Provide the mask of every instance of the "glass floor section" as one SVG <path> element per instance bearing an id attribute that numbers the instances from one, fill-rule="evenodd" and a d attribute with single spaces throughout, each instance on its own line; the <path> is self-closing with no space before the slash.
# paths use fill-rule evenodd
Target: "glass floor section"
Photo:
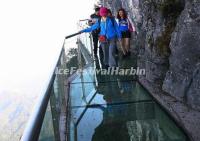
<path id="1" fill-rule="evenodd" d="M 70 86 L 70 92 L 69 94 L 70 98 L 69 102 L 70 108 L 70 117 L 68 122 L 69 128 L 69 141 L 188 141 L 187 137 L 184 133 L 161 107 L 156 103 L 145 89 L 136 81 L 136 77 L 132 76 L 110 75 L 102 75 L 94 73 L 89 73 L 96 67 L 92 63 L 86 67 L 83 72 L 77 74 L 74 80 L 71 81 Z M 120 67 L 132 66 L 130 64 L 124 63 L 122 62 Z"/>

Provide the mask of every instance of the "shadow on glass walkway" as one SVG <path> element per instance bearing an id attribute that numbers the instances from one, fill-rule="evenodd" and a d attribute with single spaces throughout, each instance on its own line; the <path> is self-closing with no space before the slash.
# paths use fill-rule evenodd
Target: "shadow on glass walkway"
<path id="1" fill-rule="evenodd" d="M 23 141 L 76 141 L 187 141 L 189 140 L 187 136 L 183 131 L 167 113 L 150 95 L 140 84 L 137 80 L 137 75 L 133 75 L 122 73 L 112 75 L 103 73 L 103 69 L 99 69 L 103 66 L 100 59 L 92 57 L 92 41 L 89 34 L 81 34 L 78 38 L 78 49 L 71 49 L 67 55 L 63 47 L 55 69 L 79 68 L 79 71 L 77 71 L 71 75 L 61 74 L 53 72 L 51 77 L 49 79 L 49 83 L 41 96 L 29 121 L 25 131 L 21 139 Z M 117 57 L 119 69 L 126 69 L 137 68 L 137 57 L 133 55 L 124 59 L 120 58 L 120 52 Z"/>

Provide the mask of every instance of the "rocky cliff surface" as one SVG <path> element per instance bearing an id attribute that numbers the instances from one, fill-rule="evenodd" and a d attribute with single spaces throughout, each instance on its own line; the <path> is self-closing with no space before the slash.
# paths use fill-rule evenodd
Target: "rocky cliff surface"
<path id="1" fill-rule="evenodd" d="M 138 33 L 136 39 L 137 43 L 135 43 L 139 51 L 138 54 L 139 58 L 138 61 L 138 65 L 143 68 L 146 68 L 146 74 L 145 79 L 151 83 L 159 85 L 161 89 L 178 100 L 197 110 L 200 110 L 200 1 L 198 0 L 136 0 L 108 0 L 104 1 L 104 5 L 112 9 L 115 16 L 117 9 L 122 7 L 126 9 L 129 15 L 129 17 L 135 25 Z"/>
<path id="2" fill-rule="evenodd" d="M 159 103 L 165 107 L 188 134 L 191 140 L 198 141 L 200 140 L 200 120 L 199 122 L 200 114 L 200 0 L 100 0 L 104 5 L 112 10 L 113 14 L 116 15 L 116 11 L 121 7 L 125 8 L 128 13 L 129 17 L 136 27 L 137 34 L 132 45 L 132 48 L 137 51 L 138 59 L 138 67 L 146 69 L 146 76 L 139 76 L 140 81 L 149 91 Z"/>
<path id="3" fill-rule="evenodd" d="M 190 0 L 185 3 L 185 7 L 178 20 L 174 31 L 171 36 L 170 45 L 170 49 L 171 53 L 169 59 L 169 70 L 167 71 L 163 85 L 163 90 L 174 96 L 179 99 L 184 101 L 190 106 L 196 109 L 200 109 L 200 53 L 200 0 Z"/>

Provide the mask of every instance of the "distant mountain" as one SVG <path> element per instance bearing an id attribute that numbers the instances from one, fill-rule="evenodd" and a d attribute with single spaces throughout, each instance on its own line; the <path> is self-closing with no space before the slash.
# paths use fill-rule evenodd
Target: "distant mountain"
<path id="1" fill-rule="evenodd" d="M 16 141 L 20 139 L 21 135 L 22 135 L 26 124 L 28 120 L 30 114 L 33 107 L 33 103 L 35 102 L 35 98 L 31 98 L 33 97 L 29 94 L 25 94 L 14 92 L 9 91 L 5 91 L 0 93 L 0 134 L 0 140 L 3 141 Z"/>

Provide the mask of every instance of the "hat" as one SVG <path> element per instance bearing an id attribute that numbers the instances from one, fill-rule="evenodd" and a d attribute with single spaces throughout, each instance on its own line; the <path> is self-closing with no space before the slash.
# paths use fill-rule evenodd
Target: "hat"
<path id="1" fill-rule="evenodd" d="M 100 10 L 100 16 L 107 16 L 108 12 L 108 9 L 105 7 L 101 7 Z"/>

